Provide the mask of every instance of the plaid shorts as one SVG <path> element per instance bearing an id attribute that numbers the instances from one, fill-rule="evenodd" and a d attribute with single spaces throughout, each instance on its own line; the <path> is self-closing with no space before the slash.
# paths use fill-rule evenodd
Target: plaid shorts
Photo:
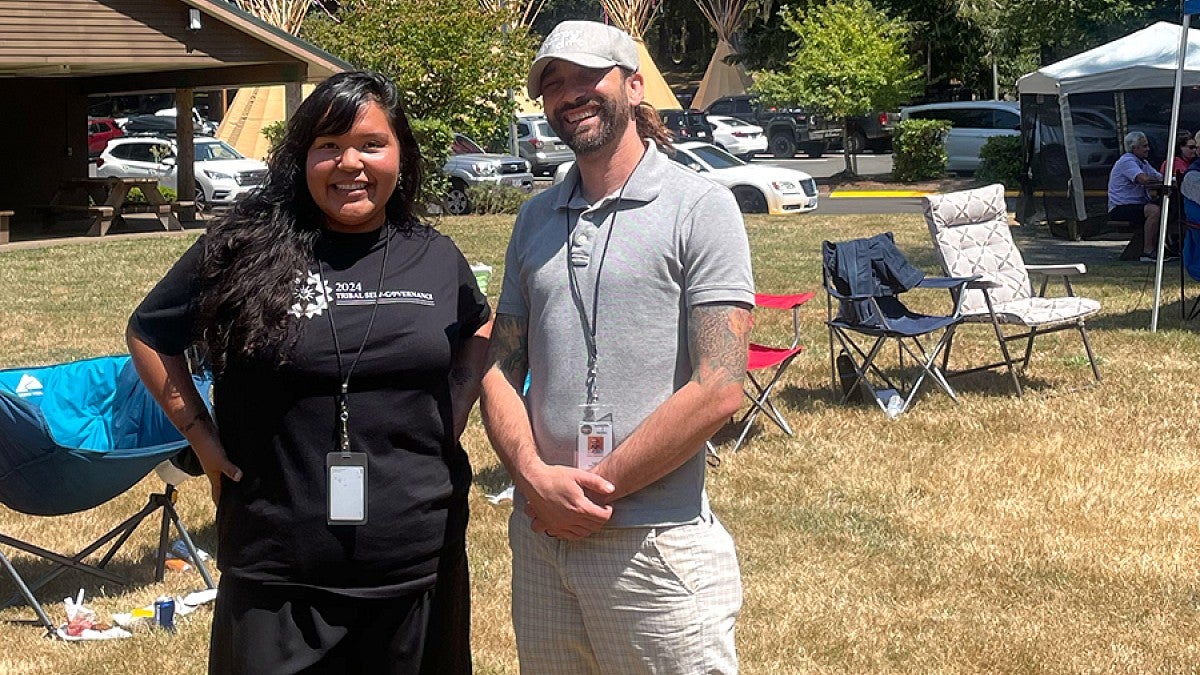
<path id="1" fill-rule="evenodd" d="M 513 554 L 513 619 L 522 674 L 547 675 L 605 673 L 614 675 L 661 674 L 730 674 L 738 672 L 733 628 L 743 602 L 740 572 L 732 538 L 712 513 L 693 524 L 651 528 L 606 528 L 581 541 L 564 541 L 531 531 L 529 517 L 517 509 L 510 520 L 509 539 Z"/>

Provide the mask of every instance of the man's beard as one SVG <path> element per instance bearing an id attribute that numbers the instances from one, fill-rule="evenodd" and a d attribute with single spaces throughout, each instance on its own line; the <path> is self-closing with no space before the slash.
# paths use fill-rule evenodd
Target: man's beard
<path id="1" fill-rule="evenodd" d="M 629 108 L 627 100 L 618 101 L 613 97 L 606 97 L 597 95 L 591 99 L 599 104 L 600 108 L 596 116 L 599 122 L 593 130 L 582 132 L 565 132 L 557 128 L 555 122 L 562 119 L 562 113 L 558 113 L 549 121 L 562 141 L 566 143 L 577 155 L 587 154 L 602 149 L 613 139 L 623 135 L 629 123 Z M 573 104 L 565 107 L 574 108 L 579 105 Z"/>

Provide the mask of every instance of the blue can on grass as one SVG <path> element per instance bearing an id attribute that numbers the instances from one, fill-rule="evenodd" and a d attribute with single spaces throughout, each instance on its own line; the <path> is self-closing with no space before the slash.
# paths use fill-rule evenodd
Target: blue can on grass
<path id="1" fill-rule="evenodd" d="M 175 612 L 175 603 L 174 599 L 167 597 L 159 597 L 154 604 L 154 620 L 155 624 L 167 631 L 175 631 L 175 626 L 174 620 Z"/>

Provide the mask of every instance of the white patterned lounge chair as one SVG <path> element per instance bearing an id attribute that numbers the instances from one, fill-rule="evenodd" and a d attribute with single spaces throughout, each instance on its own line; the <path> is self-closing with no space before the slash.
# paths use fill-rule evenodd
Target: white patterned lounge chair
<path id="1" fill-rule="evenodd" d="M 983 366 L 953 371 L 954 375 L 1006 367 L 1019 397 L 1024 393 L 1007 343 L 1027 339 L 1025 353 L 1019 364 L 1022 371 L 1028 367 L 1035 336 L 1072 328 L 1079 330 L 1096 382 L 1102 380 L 1088 338 L 1085 320 L 1101 311 L 1099 302 L 1074 295 L 1069 277 L 1087 272 L 1084 264 L 1026 265 L 1012 239 L 1002 184 L 995 184 L 981 188 L 928 196 L 924 200 L 925 218 L 945 275 L 961 277 L 979 275 L 981 279 L 968 285 L 962 307 L 964 322 L 990 323 L 997 337 L 1003 360 Z M 1066 297 L 1044 297 L 1050 276 L 1061 276 L 1066 288 Z M 1041 276 L 1040 291 L 1034 295 L 1029 273 Z M 1020 333 L 1007 334 L 1002 326 L 1021 327 Z M 951 350 L 949 345 L 944 354 L 943 370 L 948 362 Z"/>

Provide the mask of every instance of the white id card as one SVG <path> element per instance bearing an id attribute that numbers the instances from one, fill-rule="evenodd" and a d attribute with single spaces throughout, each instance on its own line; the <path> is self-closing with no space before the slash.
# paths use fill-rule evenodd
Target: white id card
<path id="1" fill-rule="evenodd" d="M 358 525 L 366 523 L 367 458 L 365 453 L 350 453 L 346 456 L 339 452 L 327 454 L 328 494 L 328 523 L 342 525 Z"/>
<path id="2" fill-rule="evenodd" d="M 612 414 L 604 406 L 590 405 L 584 405 L 583 419 L 579 426 L 575 467 L 586 471 L 591 469 L 612 452 L 615 444 L 614 437 Z"/>

